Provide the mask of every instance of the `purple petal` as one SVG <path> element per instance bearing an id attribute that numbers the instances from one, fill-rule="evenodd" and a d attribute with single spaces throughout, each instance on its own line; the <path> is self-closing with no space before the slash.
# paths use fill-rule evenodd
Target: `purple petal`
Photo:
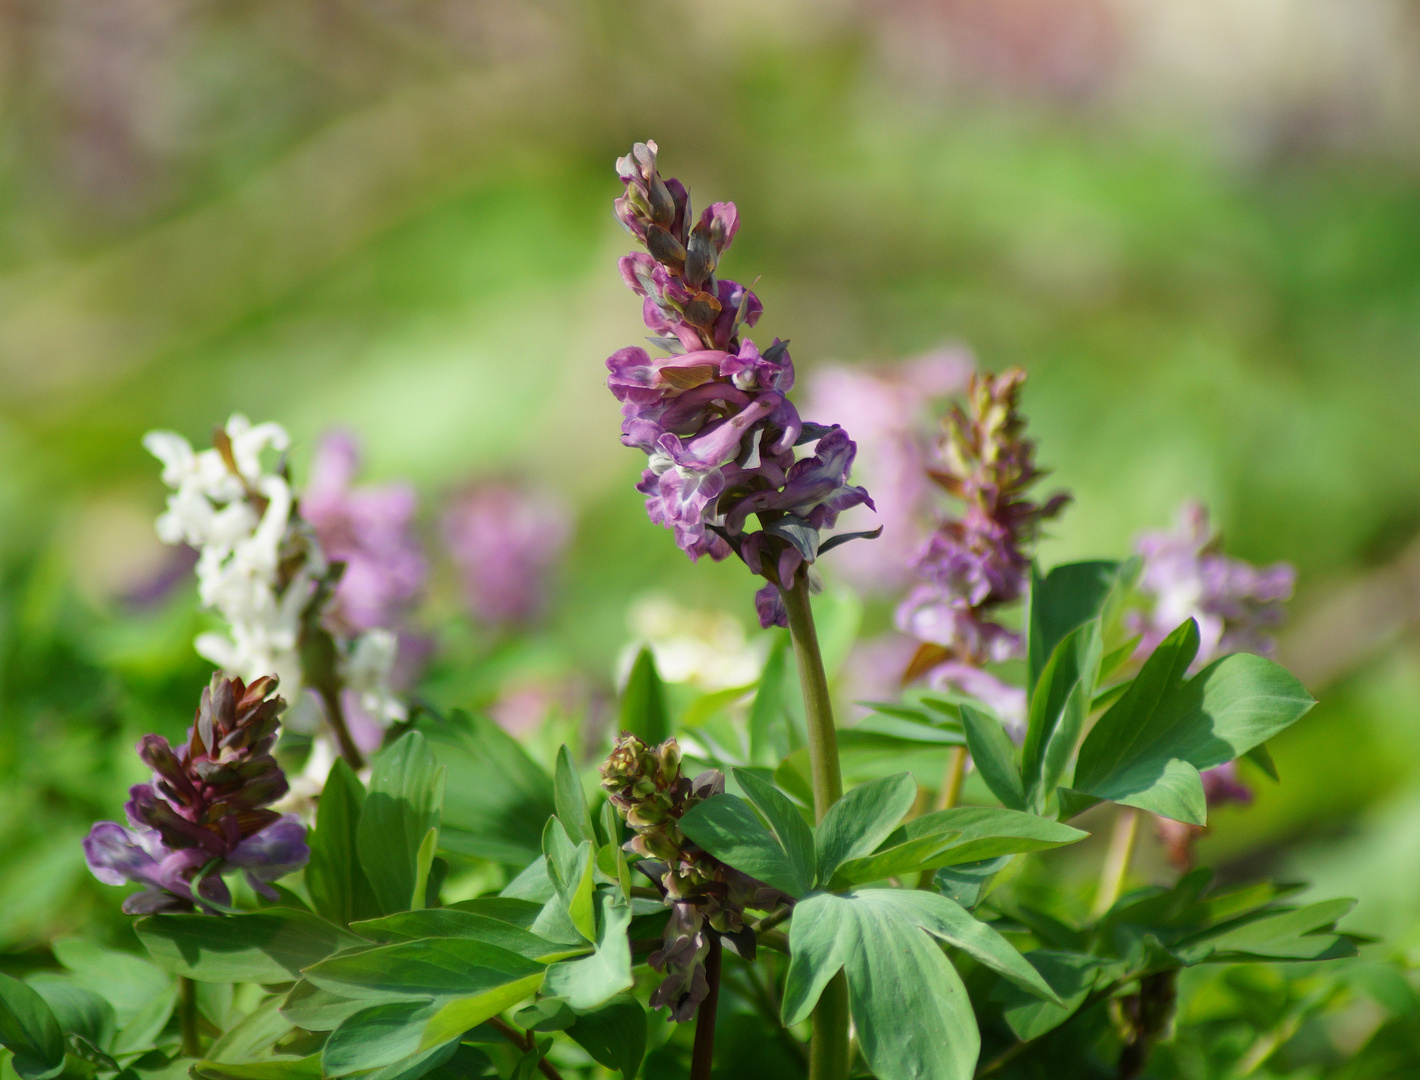
<path id="1" fill-rule="evenodd" d="M 244 840 L 225 859 L 227 867 L 246 870 L 250 878 L 257 882 L 273 881 L 304 866 L 310 855 L 305 826 L 295 814 L 288 814 Z"/>

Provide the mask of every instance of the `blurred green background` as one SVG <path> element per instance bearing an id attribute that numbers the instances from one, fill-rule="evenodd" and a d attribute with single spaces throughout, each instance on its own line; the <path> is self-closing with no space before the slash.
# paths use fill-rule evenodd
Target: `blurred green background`
<path id="1" fill-rule="evenodd" d="M 1297 564 L 1301 583 L 1280 648 L 1323 704 L 1273 747 L 1284 780 L 1248 810 L 1220 813 L 1203 858 L 1231 870 L 1311 877 L 1321 894 L 1362 897 L 1349 926 L 1420 954 L 1420 116 L 1420 11 L 1381 0 L 842 0 L 694 5 L 664 0 L 105 0 L 3 0 L 0 15 L 0 948 L 20 951 L 109 909 L 84 869 L 78 841 L 94 818 L 115 816 L 138 767 L 129 747 L 142 730 L 179 731 L 207 671 L 192 651 L 192 593 L 140 612 L 122 599 L 168 557 L 151 530 L 164 493 L 140 435 L 167 426 L 199 442 L 234 409 L 290 427 L 298 480 L 321 431 L 344 424 L 365 439 L 368 477 L 413 479 L 434 548 L 440 503 L 471 478 L 508 477 L 561 493 L 578 512 L 577 532 L 547 625 L 526 640 L 491 646 L 461 622 L 448 567 L 437 569 L 425 617 L 452 657 L 435 671 L 448 695 L 489 693 L 456 673 L 460 656 L 479 657 L 481 673 L 577 672 L 592 699 L 609 692 L 632 601 L 653 591 L 748 622 L 753 585 L 737 565 L 691 566 L 644 516 L 633 486 L 642 458 L 620 447 L 601 360 L 645 332 L 613 266 L 628 241 L 611 216 L 615 157 L 649 136 L 698 202 L 733 198 L 744 222 L 724 272 L 755 285 L 767 308 L 758 337 L 789 336 L 802 374 L 828 361 L 890 363 L 947 341 L 967 344 L 985 369 L 1024 364 L 1040 457 L 1078 498 L 1042 550 L 1042 560 L 1125 555 L 1139 529 L 1164 527 L 1187 496 L 1207 500 L 1235 556 Z"/>

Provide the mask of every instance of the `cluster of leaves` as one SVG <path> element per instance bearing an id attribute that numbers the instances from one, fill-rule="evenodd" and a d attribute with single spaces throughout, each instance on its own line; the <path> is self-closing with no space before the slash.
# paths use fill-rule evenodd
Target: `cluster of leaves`
<path id="1" fill-rule="evenodd" d="M 1295 888 L 1264 883 L 1213 889 L 1208 871 L 1189 873 L 1171 887 L 1133 890 L 1092 921 L 1013 882 L 1025 860 L 1087 836 L 1065 820 L 1102 800 L 1203 823 L 1202 770 L 1246 754 L 1266 766 L 1265 741 L 1306 713 L 1312 699 L 1286 671 L 1259 656 L 1228 656 L 1189 677 L 1197 630 L 1185 622 L 1130 679 L 1118 676 L 1134 648 L 1118 629 L 1133 567 L 1089 562 L 1035 577 L 1026 614 L 1029 730 L 1017 749 L 980 704 L 928 692 L 888 704 L 844 740 L 849 750 L 901 761 L 966 745 L 997 804 L 923 812 L 920 781 L 901 770 L 857 784 L 813 826 L 783 645 L 776 646 L 745 710 L 744 758 L 727 757 L 723 738 L 695 742 L 704 763 L 727 771 L 727 792 L 694 805 L 679 821 L 681 832 L 708 854 L 795 899 L 754 926 L 758 948 L 725 958 L 717 1058 L 722 1076 L 802 1076 L 808 1018 L 830 980 L 845 974 L 860 1063 L 881 1079 L 1049 1076 L 1066 1059 L 1080 1075 L 1139 1076 L 1146 1059 L 1161 1077 L 1205 1077 L 1281 1059 L 1290 1039 L 1346 996 L 1366 992 L 1387 1010 L 1387 1019 L 1342 1075 L 1359 1080 L 1417 1066 L 1415 994 L 1398 974 L 1285 976 L 1272 966 L 1352 956 L 1357 940 L 1335 929 L 1350 901 L 1292 904 Z M 658 976 L 645 966 L 668 912 L 627 857 L 624 825 L 562 748 L 551 777 L 493 723 L 457 714 L 423 717 L 376 756 L 368 786 L 337 762 L 320 801 L 309 866 L 271 903 L 232 914 L 158 914 L 135 924 L 151 960 L 73 940 L 54 945 L 62 970 L 0 980 L 0 1042 L 19 1077 L 232 1080 L 397 1080 L 621 1074 L 626 1080 L 684 1075 L 688 1037 L 643 1005 Z M 672 733 L 671 708 L 647 653 L 635 664 L 623 703 L 623 725 L 650 740 Z M 501 865 L 509 876 L 496 892 L 444 904 L 448 867 L 471 859 Z M 699 701 L 687 711 L 707 718 L 726 703 Z M 1199 987 L 1175 1016 L 1179 985 Z"/>

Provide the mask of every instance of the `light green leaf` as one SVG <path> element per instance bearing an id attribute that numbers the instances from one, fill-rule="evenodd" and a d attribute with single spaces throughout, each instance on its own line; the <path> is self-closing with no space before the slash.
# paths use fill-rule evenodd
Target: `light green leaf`
<path id="1" fill-rule="evenodd" d="M 586 841 L 574 845 L 556 817 L 548 820 L 544 833 L 544 848 L 548 875 L 557 893 L 560 904 L 572 925 L 588 942 L 596 939 L 594 895 L 594 866 L 591 843 Z"/>
<path id="2" fill-rule="evenodd" d="M 369 790 L 362 807 L 357 832 L 357 847 L 361 863 L 382 914 L 390 914 L 423 906 L 424 898 L 420 884 L 422 850 L 430 830 L 438 831 L 446 771 L 438 764 L 424 737 L 417 731 L 410 731 L 374 759 Z M 432 860 L 432 844 L 426 858 Z M 422 869 L 427 880 L 427 863 Z"/>
<path id="3" fill-rule="evenodd" d="M 543 981 L 543 973 L 538 973 L 491 987 L 483 992 L 446 1001 L 426 1027 L 421 1045 L 428 1048 L 459 1036 L 537 992 Z"/>
<path id="4" fill-rule="evenodd" d="M 887 838 L 878 852 L 864 859 L 853 860 L 840 867 L 837 876 L 850 882 L 872 882 L 914 870 L 929 869 L 1063 846 L 1086 838 L 1085 832 L 1036 815 L 998 807 L 961 807 L 927 814 L 904 823 Z"/>
<path id="5" fill-rule="evenodd" d="M 442 847 L 452 852 L 522 867 L 539 855 L 543 824 L 554 811 L 553 782 L 513 738 L 491 721 L 456 711 L 446 722 L 425 716 L 416 727 L 424 735 L 435 758 L 449 771 L 439 835 Z"/>
<path id="6" fill-rule="evenodd" d="M 490 988 L 535 975 L 540 979 L 545 966 L 513 952 L 485 942 L 459 938 L 437 938 L 404 942 L 341 954 L 308 967 L 304 975 L 310 983 L 338 995 L 369 1000 L 397 1000 L 462 997 L 481 994 Z"/>
<path id="7" fill-rule="evenodd" d="M 450 908 L 441 908 L 402 913 L 356 924 L 352 929 L 373 941 L 390 943 L 430 938 L 459 938 L 486 942 L 535 961 L 546 963 L 585 952 L 586 948 L 551 942 L 513 924 L 486 916 Z"/>
<path id="8" fill-rule="evenodd" d="M 802 876 L 811 884 L 815 877 L 816 864 L 815 839 L 813 832 L 799 808 L 769 782 L 747 769 L 735 768 L 733 774 L 749 802 L 759 811 L 774 835 Z"/>
<path id="9" fill-rule="evenodd" d="M 377 916 L 381 912 L 368 879 L 360 863 L 357 846 L 357 831 L 365 795 L 364 787 L 344 760 L 338 759 L 332 767 L 320 796 L 316 824 L 311 834 L 311 855 L 305 870 L 305 881 L 317 913 L 340 925 Z"/>
<path id="10" fill-rule="evenodd" d="M 970 1080 L 979 1051 L 979 1036 L 966 989 L 943 952 L 891 902 L 876 894 L 896 890 L 870 890 L 841 896 L 815 894 L 797 905 L 790 930 L 791 960 L 782 1004 L 785 1025 L 806 1019 L 830 979 L 841 968 L 846 972 L 853 1018 L 864 1057 L 879 1080 L 917 1080 L 928 1077 L 944 1080 Z"/>
<path id="11" fill-rule="evenodd" d="M 932 882 L 939 892 L 968 910 L 974 909 L 980 902 L 995 875 L 1001 872 L 1011 861 L 1012 856 L 1001 856 L 996 858 L 936 869 Z"/>
<path id="12" fill-rule="evenodd" d="M 148 960 L 132 954 L 106 948 L 88 939 L 67 937 L 55 940 L 51 946 L 57 959 L 72 973 L 76 983 L 103 996 L 114 1008 L 119 1029 L 113 1049 L 116 1054 L 150 1046 L 153 1039 L 162 1029 L 172 1008 L 176 987 L 174 979 L 166 972 Z"/>
<path id="13" fill-rule="evenodd" d="M 917 785 L 910 774 L 902 773 L 865 784 L 851 790 L 831 807 L 815 833 L 817 873 L 821 883 L 827 883 L 841 862 L 869 855 L 889 835 L 911 808 L 917 795 Z"/>
<path id="14" fill-rule="evenodd" d="M 1027 991 L 1045 1000 L 1062 1005 L 1054 990 L 1006 939 L 947 897 L 918 889 L 887 890 L 864 890 L 857 895 L 870 897 L 874 902 L 895 907 L 912 923 L 936 937 L 958 948 Z"/>
<path id="15" fill-rule="evenodd" d="M 600 898 L 600 927 L 597 936 L 595 953 L 589 957 L 555 963 L 548 969 L 543 989 L 545 994 L 564 999 L 572 1009 L 581 1011 L 595 1008 L 633 985 L 630 942 L 627 935 L 632 915 L 631 907 L 617 894 L 605 891 Z"/>
<path id="16" fill-rule="evenodd" d="M 793 896 L 803 896 L 813 884 L 812 861 L 806 867 L 802 861 L 796 861 L 760 820 L 746 801 L 722 793 L 694 806 L 680 819 L 681 831 L 707 852 L 734 868 Z"/>
<path id="17" fill-rule="evenodd" d="M 566 1033 L 598 1063 L 608 1069 L 620 1070 L 624 1080 L 634 1080 L 644 1056 L 647 1042 L 647 1019 L 645 1010 L 637 1000 L 629 995 L 620 995 L 594 1011 L 578 1016 Z"/>
<path id="18" fill-rule="evenodd" d="M 504 895 L 499 895 L 460 901 L 446 906 L 445 910 L 466 912 L 510 923 L 522 929 L 530 929 L 541 910 L 541 902 Z"/>
<path id="19" fill-rule="evenodd" d="M 597 841 L 584 789 L 572 760 L 569 748 L 565 744 L 560 747 L 557 757 L 554 780 L 556 815 L 574 843 L 586 841 L 597 847 Z"/>
<path id="20" fill-rule="evenodd" d="M 1073 630 L 1097 617 L 1108 606 L 1113 592 L 1127 591 L 1138 566 L 1131 561 L 1125 564 L 1109 561 L 1087 561 L 1057 566 L 1043 578 L 1034 566 L 1026 613 L 1028 692 L 1031 697 L 1047 662 L 1061 641 Z"/>
<path id="21" fill-rule="evenodd" d="M 634 661 L 621 702 L 620 728 L 641 738 L 643 742 L 653 746 L 662 742 L 670 736 L 670 723 L 664 685 L 656 668 L 654 656 L 649 647 L 643 647 Z"/>
<path id="22" fill-rule="evenodd" d="M 263 1054 L 276 1042 L 293 1029 L 293 1023 L 279 1011 L 283 1001 L 281 994 L 266 999 L 251 1013 L 228 1030 L 207 1048 L 206 1059 L 211 1062 L 233 1063 L 252 1060 Z"/>
<path id="23" fill-rule="evenodd" d="M 1023 746 L 1021 774 L 1029 806 L 1039 813 L 1057 786 L 1079 739 L 1085 719 L 1089 712 L 1100 660 L 1101 642 L 1099 621 L 1093 619 L 1069 632 L 1057 645 L 1041 672 L 1029 702 L 1028 727 Z"/>
<path id="24" fill-rule="evenodd" d="M 239 982 L 276 983 L 299 978 L 301 969 L 342 949 L 367 944 L 364 940 L 308 912 L 292 908 L 269 908 L 260 912 L 224 917 L 195 914 L 158 914 L 138 920 L 134 929 L 156 963 L 168 971 L 204 982 L 223 983 Z"/>
<path id="25" fill-rule="evenodd" d="M 1296 721 L 1316 703 L 1292 675 L 1270 660 L 1250 654 L 1227 655 L 1185 682 L 1186 672 L 1198 649 L 1198 629 L 1191 619 L 1172 633 L 1154 652 L 1122 698 L 1096 724 L 1081 747 L 1072 787 L 1081 793 L 1166 814 L 1194 824 L 1205 824 L 1201 786 L 1176 762 L 1200 771 L 1236 759 Z"/>
<path id="26" fill-rule="evenodd" d="M 62 1030 L 53 1012 L 38 992 L 16 979 L 0 973 L 0 1044 L 12 1052 L 11 1065 L 22 1080 L 46 1080 L 59 1074 L 64 1068 L 66 1050 Z"/>
<path id="27" fill-rule="evenodd" d="M 1001 724 L 995 719 L 965 705 L 960 706 L 967 746 L 977 770 L 993 794 L 1009 809 L 1025 810 L 1026 798 L 1021 773 L 1014 760 L 1015 749 Z"/>

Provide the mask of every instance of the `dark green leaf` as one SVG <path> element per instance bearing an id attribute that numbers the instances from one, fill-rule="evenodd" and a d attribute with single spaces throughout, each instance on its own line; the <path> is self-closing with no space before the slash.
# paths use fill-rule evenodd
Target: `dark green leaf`
<path id="1" fill-rule="evenodd" d="M 911 808 L 917 795 L 917 785 L 910 774 L 902 773 L 865 784 L 851 790 L 832 806 L 818 827 L 815 842 L 817 872 L 820 882 L 827 883 L 841 862 L 869 855 L 889 835 Z"/>
<path id="2" fill-rule="evenodd" d="M 630 672 L 621 703 L 620 728 L 638 736 L 649 745 L 656 745 L 670 736 L 670 723 L 664 685 L 656 668 L 654 657 L 649 647 L 643 647 L 638 654 Z"/>
<path id="3" fill-rule="evenodd" d="M 760 813 L 801 876 L 811 884 L 814 880 L 816 860 L 814 835 L 803 814 L 784 794 L 751 770 L 735 768 L 733 774 L 748 800 Z"/>
<path id="4" fill-rule="evenodd" d="M 164 1026 L 172 1008 L 176 989 L 175 981 L 169 974 L 149 961 L 133 954 L 105 948 L 89 940 L 77 938 L 59 938 L 51 944 L 56 957 L 71 973 L 76 983 L 104 997 L 114 1008 L 119 1029 L 113 1048 L 115 1054 L 148 1047 Z"/>
<path id="5" fill-rule="evenodd" d="M 1039 813 L 1055 789 L 1074 751 L 1090 708 L 1100 657 L 1100 623 L 1093 619 L 1070 631 L 1056 646 L 1040 674 L 1029 702 L 1028 727 L 1023 746 L 1021 774 L 1028 804 Z"/>
<path id="6" fill-rule="evenodd" d="M 368 1007 L 350 1017 L 331 1033 L 324 1045 L 321 1056 L 322 1073 L 328 1077 L 336 1077 L 392 1065 L 419 1053 L 425 1029 L 439 1007 L 427 999 L 420 1001 L 389 1002 Z"/>
<path id="7" fill-rule="evenodd" d="M 555 810 L 552 781 L 511 736 L 487 719 L 456 712 L 445 722 L 423 717 L 418 724 L 437 760 L 449 770 L 440 833 L 440 844 L 451 852 L 523 867 L 540 854 L 543 825 Z"/>
<path id="8" fill-rule="evenodd" d="M 921 720 L 908 719 L 895 714 L 877 713 L 867 716 L 854 727 L 839 734 L 857 736 L 870 733 L 909 744 L 923 744 L 932 746 L 963 745 L 964 738 L 960 725 L 943 723 L 928 715 L 924 710 Z"/>
<path id="9" fill-rule="evenodd" d="M 980 902 L 993 877 L 1007 866 L 1011 860 L 1011 856 L 1002 856 L 997 858 L 937 869 L 932 882 L 941 893 L 969 910 L 974 909 Z"/>
<path id="10" fill-rule="evenodd" d="M 545 966 L 511 951 L 484 942 L 457 938 L 441 938 L 407 942 L 350 952 L 326 959 L 307 968 L 305 976 L 310 983 L 338 995 L 373 1000 L 465 997 L 526 977 L 541 976 Z"/>
<path id="11" fill-rule="evenodd" d="M 564 744 L 559 750 L 556 763 L 554 785 L 556 815 L 574 843 L 588 840 L 595 848 L 597 841 L 585 793 L 570 754 L 568 747 Z"/>
<path id="12" fill-rule="evenodd" d="M 1013 984 L 1003 981 L 992 993 L 992 999 L 1001 1002 L 1005 1020 L 1018 1039 L 1025 1041 L 1037 1038 L 1063 1023 L 1079 1009 L 1095 984 L 1100 968 L 1100 962 L 1097 958 L 1075 953 L 1035 950 L 1024 956 L 1041 975 L 1062 1001 L 1059 1005 L 1044 1001 Z"/>
<path id="13" fill-rule="evenodd" d="M 1355 900 L 1337 899 L 1315 903 L 1295 910 L 1250 917 L 1241 924 L 1208 931 L 1179 945 L 1174 951 L 1189 963 L 1248 959 L 1269 960 L 1314 960 L 1355 954 L 1354 945 L 1332 932 L 1335 922 L 1354 907 Z"/>
<path id="14" fill-rule="evenodd" d="M 237 982 L 274 983 L 300 978 L 301 969 L 345 948 L 368 944 L 362 939 L 310 913 L 288 908 L 271 908 L 260 912 L 224 917 L 195 914 L 158 914 L 139 920 L 134 927 L 156 963 L 170 972 L 206 982 L 224 983 Z"/>
<path id="15" fill-rule="evenodd" d="M 1076 628 L 1100 615 L 1112 591 L 1122 585 L 1121 564 L 1110 561 L 1090 561 L 1057 566 L 1043 578 L 1034 566 L 1026 613 L 1028 668 L 1028 693 L 1032 693 L 1048 660 L 1062 640 Z"/>
<path id="16" fill-rule="evenodd" d="M 558 998 L 543 997 L 533 1004 L 520 1009 L 515 1014 L 513 1020 L 516 1025 L 526 1030 L 546 1032 L 564 1030 L 572 1025 L 576 1017 L 565 1001 Z"/>
<path id="17" fill-rule="evenodd" d="M 1002 975 L 1016 985 L 1042 999 L 1062 1004 L 1054 991 L 1040 975 L 1006 939 L 947 897 L 918 889 L 863 890 L 857 894 L 877 904 L 892 906 L 914 925 L 968 954 L 980 963 Z"/>
<path id="18" fill-rule="evenodd" d="M 793 896 L 803 896 L 813 884 L 813 866 L 791 856 L 760 820 L 746 801 L 723 793 L 696 805 L 679 821 L 682 831 L 699 846 L 728 865 Z"/>
<path id="19" fill-rule="evenodd" d="M 633 985 L 631 970 L 631 951 L 627 933 L 631 920 L 631 907 L 617 893 L 606 891 L 600 896 L 600 916 L 595 953 L 589 957 L 555 963 L 548 969 L 543 989 L 546 994 L 564 999 L 572 1008 L 580 1011 L 595 1008 Z"/>
<path id="20" fill-rule="evenodd" d="M 328 1031 L 333 1030 L 355 1013 L 369 1007 L 369 1000 L 338 995 L 315 986 L 303 978 L 293 986 L 280 1005 L 280 1012 L 293 1024 L 308 1031 Z"/>
<path id="21" fill-rule="evenodd" d="M 784 995 L 783 1020 L 790 1025 L 806 1018 L 827 983 L 840 967 L 846 972 L 853 1018 L 864 1057 L 879 1080 L 917 1080 L 928 1077 L 944 1080 L 970 1080 L 979 1053 L 979 1035 L 966 989 L 942 950 L 885 895 L 900 890 L 871 890 L 839 896 L 817 894 L 799 903 L 790 927 L 791 959 Z"/>
<path id="22" fill-rule="evenodd" d="M 510 923 L 470 912 L 447 908 L 407 912 L 356 924 L 352 929 L 373 941 L 389 943 L 430 938 L 460 938 L 485 942 L 508 950 L 529 959 L 545 963 L 580 953 L 586 949 L 551 942 Z"/>
<path id="23" fill-rule="evenodd" d="M 1251 654 L 1234 654 L 1218 660 L 1185 682 L 1185 674 L 1198 649 L 1198 629 L 1191 619 L 1171 634 L 1155 651 L 1123 697 L 1096 724 L 1081 747 L 1072 788 L 1085 794 L 1149 810 L 1195 824 L 1204 824 L 1206 814 L 1198 771 L 1231 761 L 1297 721 L 1315 702 L 1295 678 L 1274 662 Z"/>
<path id="24" fill-rule="evenodd" d="M 1025 794 L 1021 773 L 1014 760 L 1015 750 L 1001 723 L 963 704 L 960 708 L 967 745 L 976 768 L 992 793 L 1008 808 L 1019 811 L 1025 809 Z"/>
<path id="25" fill-rule="evenodd" d="M 567 1032 L 596 1062 L 606 1068 L 620 1070 L 624 1080 L 634 1080 L 645 1053 L 647 1037 L 647 1022 L 645 1010 L 636 999 L 628 995 L 620 995 L 595 1011 L 578 1016 Z"/>
<path id="26" fill-rule="evenodd" d="M 374 759 L 369 791 L 362 806 L 357 831 L 357 845 L 360 861 L 382 914 L 390 914 L 424 906 L 423 877 L 433 856 L 432 847 L 425 851 L 430 833 L 438 834 L 446 771 L 438 764 L 423 735 L 411 730 Z"/>
<path id="27" fill-rule="evenodd" d="M 346 925 L 353 921 L 372 918 L 381 913 L 378 902 L 360 862 L 357 846 L 357 831 L 366 790 L 346 762 L 338 759 L 332 767 L 320 796 L 316 825 L 311 835 L 311 855 L 305 871 L 305 881 L 317 913 L 335 923 Z"/>
<path id="28" fill-rule="evenodd" d="M 1280 778 L 1274 762 L 1266 745 L 1259 744 L 1247 752 L 1245 756 L 1274 782 L 1279 782 Z"/>
<path id="29" fill-rule="evenodd" d="M 0 973 L 0 1043 L 13 1053 L 11 1065 L 22 1080 L 47 1080 L 63 1071 L 65 1059 L 65 1044 L 62 1030 L 54 1014 L 38 992 L 16 979 Z"/>
<path id="30" fill-rule="evenodd" d="M 48 973 L 39 973 L 29 978 L 28 983 L 48 1004 L 63 1032 L 80 1036 L 99 1050 L 106 1051 L 111 1050 L 117 1025 L 114 1007 L 99 994 L 66 977 Z"/>
<path id="31" fill-rule="evenodd" d="M 530 929 L 541 910 L 541 904 L 533 901 L 507 896 L 493 896 L 461 901 L 448 905 L 446 910 L 463 911 L 510 923 L 523 929 Z"/>

